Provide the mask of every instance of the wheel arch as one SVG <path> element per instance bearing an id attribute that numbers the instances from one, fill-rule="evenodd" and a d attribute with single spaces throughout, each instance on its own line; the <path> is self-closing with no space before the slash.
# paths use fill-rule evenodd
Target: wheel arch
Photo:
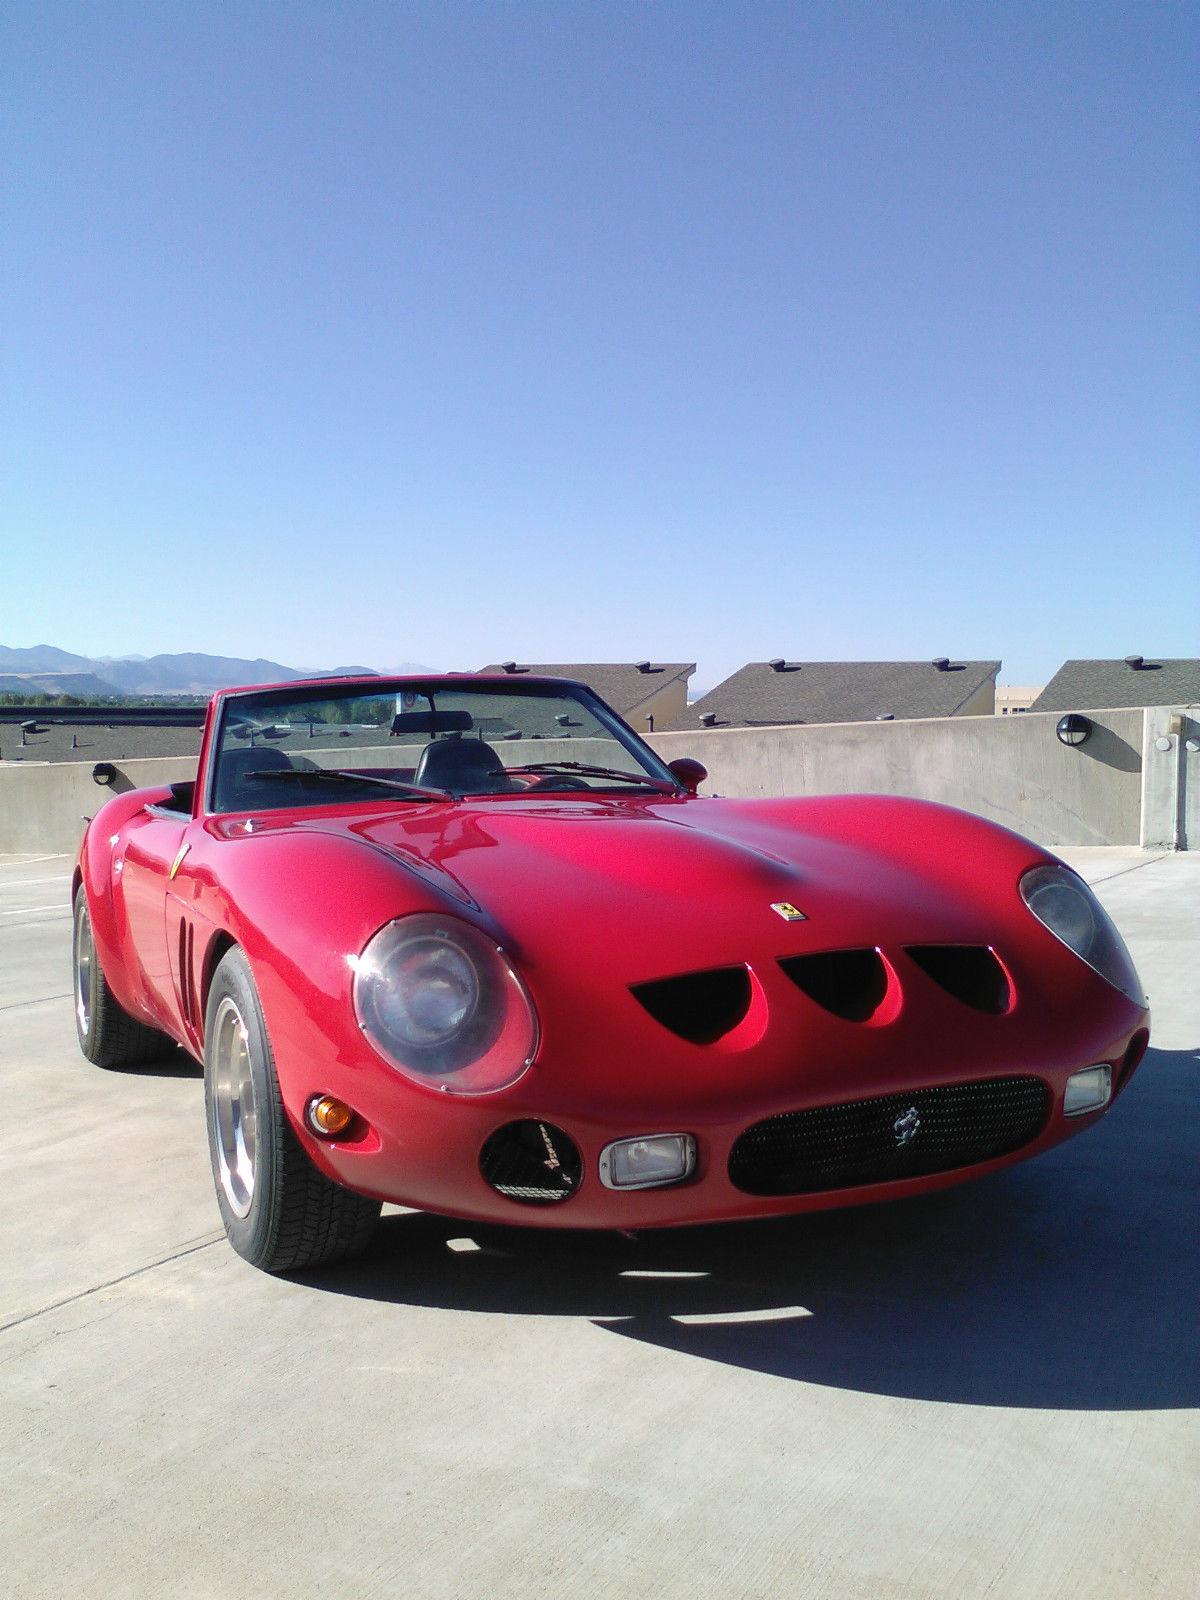
<path id="1" fill-rule="evenodd" d="M 200 976 L 198 1018 L 200 1032 L 203 1036 L 209 994 L 216 968 L 229 950 L 239 947 L 238 942 L 226 928 L 216 929 L 205 950 Z"/>

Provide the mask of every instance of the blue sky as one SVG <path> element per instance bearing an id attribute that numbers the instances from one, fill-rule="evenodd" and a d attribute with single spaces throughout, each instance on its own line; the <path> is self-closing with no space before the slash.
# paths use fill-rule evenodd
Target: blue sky
<path id="1" fill-rule="evenodd" d="M 1 21 L 0 361 L 0 642 L 112 654 L 192 649 L 325 666 L 350 661 L 468 667 L 490 660 L 698 659 L 703 686 L 749 659 L 1003 657 L 1002 681 L 1041 682 L 1065 656 L 1198 654 L 1197 281 L 1196 94 L 1200 13 L 1190 4 L 834 4 L 61 4 L 13 0 Z"/>

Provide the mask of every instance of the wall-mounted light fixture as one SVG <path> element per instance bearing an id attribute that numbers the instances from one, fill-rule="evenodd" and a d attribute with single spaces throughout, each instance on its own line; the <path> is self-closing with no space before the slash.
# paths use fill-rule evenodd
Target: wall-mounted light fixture
<path id="1" fill-rule="evenodd" d="M 100 786 L 111 786 L 115 781 L 117 774 L 117 769 L 113 764 L 106 762 L 100 762 L 95 764 L 92 770 L 93 781 Z"/>
<path id="2" fill-rule="evenodd" d="M 1073 747 L 1083 745 L 1093 732 L 1093 722 L 1087 717 L 1078 713 L 1069 713 L 1060 718 L 1056 726 L 1056 736 L 1062 744 Z"/>

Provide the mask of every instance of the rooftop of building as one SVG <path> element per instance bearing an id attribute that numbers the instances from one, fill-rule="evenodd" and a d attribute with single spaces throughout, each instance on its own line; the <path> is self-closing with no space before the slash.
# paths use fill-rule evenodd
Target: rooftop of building
<path id="1" fill-rule="evenodd" d="M 1068 659 L 1049 681 L 1031 708 L 1035 711 L 1080 711 L 1156 705 L 1187 705 L 1200 702 L 1200 660 L 1152 658 L 1133 655 L 1122 659 Z"/>
<path id="2" fill-rule="evenodd" d="M 686 684 L 696 669 L 696 662 L 652 662 L 648 660 L 637 662 L 577 663 L 533 663 L 510 661 L 490 664 L 480 669 L 481 673 L 561 677 L 585 683 L 609 705 L 623 716 L 635 710 L 665 687 L 681 680 Z"/>
<path id="3" fill-rule="evenodd" d="M 996 677 L 1000 661 L 959 661 L 948 658 L 925 661 L 802 662 L 779 659 L 748 663 L 688 708 L 686 715 L 675 724 L 677 730 L 702 726 L 766 726 L 792 724 L 918 719 L 954 715 Z"/>

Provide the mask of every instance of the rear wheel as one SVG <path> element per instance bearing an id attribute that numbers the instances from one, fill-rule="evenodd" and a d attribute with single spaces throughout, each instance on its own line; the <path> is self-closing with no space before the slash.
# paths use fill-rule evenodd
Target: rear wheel
<path id="1" fill-rule="evenodd" d="M 81 1050 L 88 1060 L 101 1067 L 130 1066 L 164 1058 L 175 1049 L 174 1042 L 161 1032 L 132 1017 L 113 996 L 99 963 L 84 889 L 81 885 L 75 897 L 73 932 L 73 988 L 76 1028 Z"/>
<path id="2" fill-rule="evenodd" d="M 285 1272 L 331 1263 L 360 1253 L 368 1244 L 381 1208 L 379 1202 L 363 1198 L 326 1177 L 308 1159 L 284 1114 L 270 1043 L 249 964 L 243 952 L 235 947 L 225 954 L 214 974 L 206 1007 L 205 1044 L 205 1097 L 211 1160 L 219 1207 L 229 1240 L 243 1258 L 268 1272 Z"/>

